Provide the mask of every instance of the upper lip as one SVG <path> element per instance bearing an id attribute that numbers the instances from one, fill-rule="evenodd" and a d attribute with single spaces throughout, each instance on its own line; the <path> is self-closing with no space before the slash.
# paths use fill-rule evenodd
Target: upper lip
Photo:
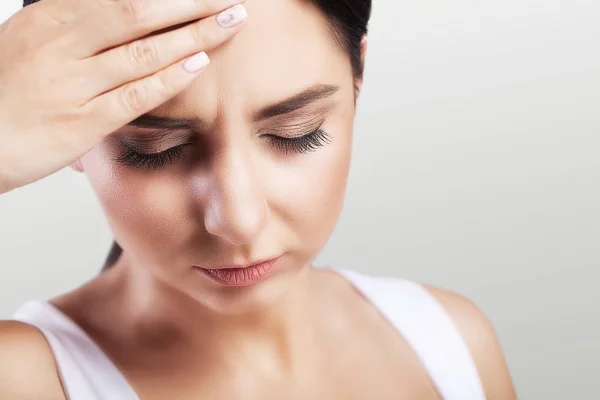
<path id="1" fill-rule="evenodd" d="M 248 268 L 260 265 L 268 262 L 275 261 L 283 255 L 279 255 L 279 256 L 261 259 L 257 261 L 247 264 L 232 264 L 213 266 L 201 267 L 199 268 L 212 270 L 229 269 L 241 269 Z"/>

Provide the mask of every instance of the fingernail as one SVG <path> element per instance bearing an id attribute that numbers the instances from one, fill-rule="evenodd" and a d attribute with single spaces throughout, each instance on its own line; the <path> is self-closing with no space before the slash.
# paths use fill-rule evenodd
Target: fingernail
<path id="1" fill-rule="evenodd" d="M 194 73 L 199 71 L 203 69 L 211 63 L 209 58 L 205 52 L 200 52 L 190 57 L 183 63 L 183 67 L 187 72 Z"/>
<path id="2" fill-rule="evenodd" d="M 217 23 L 221 26 L 226 28 L 234 26 L 244 20 L 247 16 L 247 12 L 245 8 L 242 4 L 238 4 L 228 9 L 223 11 L 216 16 Z"/>

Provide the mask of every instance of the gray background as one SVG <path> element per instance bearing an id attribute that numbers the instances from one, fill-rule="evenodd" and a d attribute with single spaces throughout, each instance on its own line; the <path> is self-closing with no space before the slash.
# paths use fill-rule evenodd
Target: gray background
<path id="1" fill-rule="evenodd" d="M 600 2 L 596 0 L 425 0 L 413 1 L 375 0 L 365 84 L 357 116 L 355 151 L 347 203 L 337 230 L 318 263 L 424 281 L 458 291 L 473 299 L 495 324 L 521 399 L 581 399 L 600 398 L 596 384 L 600 358 L 600 326 L 598 280 L 600 225 L 600 52 Z M 104 258 L 112 236 L 84 176 L 66 169 L 40 182 L 0 197 L 0 316 L 5 318 L 26 299 L 48 297 L 74 287 L 96 273 Z M 0 21 L 20 8 L 20 0 L 1 0 Z"/>

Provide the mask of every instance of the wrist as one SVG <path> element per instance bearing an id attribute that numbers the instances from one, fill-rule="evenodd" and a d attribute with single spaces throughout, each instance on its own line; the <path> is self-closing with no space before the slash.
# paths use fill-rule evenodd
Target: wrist
<path id="1" fill-rule="evenodd" d="M 8 184 L 5 179 L 0 172 L 0 195 L 4 194 L 12 190 Z"/>
<path id="2" fill-rule="evenodd" d="M 9 119 L 7 116 L 4 108 L 0 107 L 0 195 L 8 192 L 16 188 L 10 182 L 9 175 L 9 171 L 11 167 L 9 153 L 11 147 L 7 141 L 8 133 L 15 129 L 9 125 Z"/>

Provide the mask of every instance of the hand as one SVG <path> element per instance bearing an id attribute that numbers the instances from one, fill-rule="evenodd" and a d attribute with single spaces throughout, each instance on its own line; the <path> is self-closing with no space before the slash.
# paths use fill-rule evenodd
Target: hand
<path id="1" fill-rule="evenodd" d="M 193 81 L 209 62 L 205 52 L 222 44 L 242 29 L 245 10 L 241 0 L 43 0 L 21 10 L 0 27 L 0 194 L 36 181 L 61 169 L 86 153 L 105 137 L 141 115 L 150 111 L 182 91 Z"/>

